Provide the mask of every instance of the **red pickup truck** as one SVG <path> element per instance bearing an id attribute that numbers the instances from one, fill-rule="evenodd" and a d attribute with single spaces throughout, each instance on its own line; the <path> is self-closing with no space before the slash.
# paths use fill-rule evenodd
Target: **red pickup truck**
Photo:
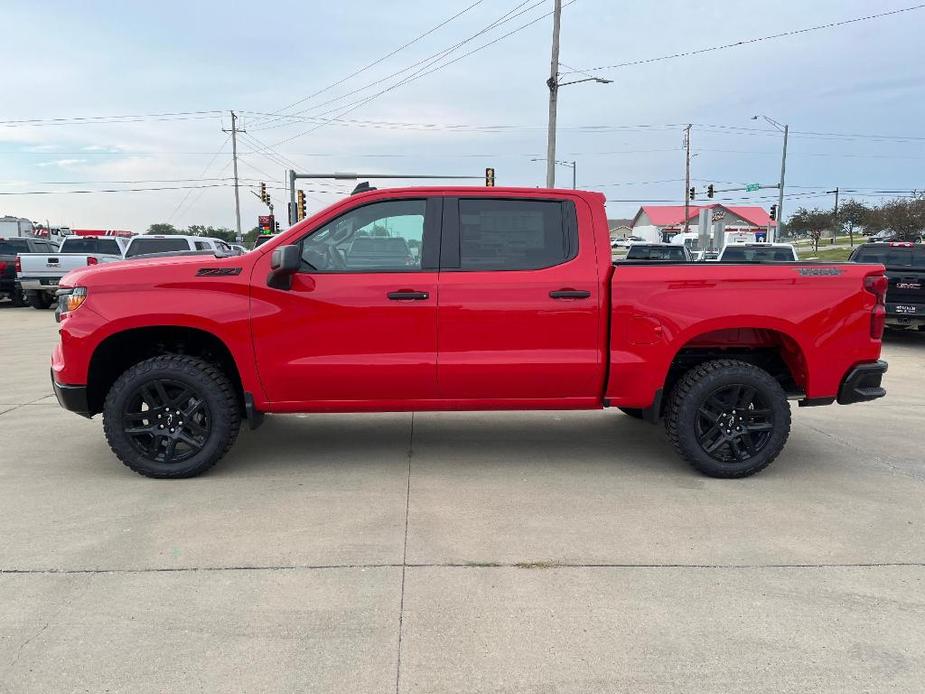
<path id="1" fill-rule="evenodd" d="M 205 254 L 115 262 L 67 274 L 59 298 L 60 340 L 52 359 L 52 381 L 61 406 L 89 417 L 102 411 L 105 434 L 114 453 L 131 469 L 152 477 L 191 477 L 213 466 L 233 444 L 244 417 L 255 428 L 266 413 L 617 408 L 634 417 L 664 424 L 677 453 L 703 473 L 718 477 L 743 477 L 763 469 L 779 454 L 790 432 L 790 398 L 804 405 L 859 402 L 883 396 L 881 351 L 886 283 L 883 265 L 787 263 L 741 264 L 612 261 L 603 195 L 591 192 L 545 189 L 452 187 L 375 190 L 352 196 L 299 223 L 255 251 L 236 256 Z"/>

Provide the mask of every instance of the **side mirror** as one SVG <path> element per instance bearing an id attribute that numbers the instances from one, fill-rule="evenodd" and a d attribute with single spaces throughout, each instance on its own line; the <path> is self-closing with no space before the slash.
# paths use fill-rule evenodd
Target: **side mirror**
<path id="1" fill-rule="evenodd" d="M 301 258 L 300 247 L 296 245 L 285 245 L 274 250 L 271 257 L 270 270 L 267 279 L 267 285 L 273 288 L 289 290 L 292 284 L 292 276 L 301 268 Z"/>

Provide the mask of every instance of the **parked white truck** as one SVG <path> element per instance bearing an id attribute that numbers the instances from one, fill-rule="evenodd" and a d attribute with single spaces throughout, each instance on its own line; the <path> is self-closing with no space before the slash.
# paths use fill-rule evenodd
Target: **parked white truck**
<path id="1" fill-rule="evenodd" d="M 72 236 L 64 239 L 58 252 L 54 253 L 20 253 L 17 258 L 16 269 L 20 285 L 30 305 L 37 309 L 43 309 L 53 306 L 60 279 L 71 270 L 123 259 L 129 244 L 129 239 L 114 236 L 104 237 Z"/>

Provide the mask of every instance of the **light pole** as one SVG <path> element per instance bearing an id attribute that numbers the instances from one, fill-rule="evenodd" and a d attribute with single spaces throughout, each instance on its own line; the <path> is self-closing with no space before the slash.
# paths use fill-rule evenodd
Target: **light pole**
<path id="1" fill-rule="evenodd" d="M 591 81 L 604 84 L 612 83 L 612 80 L 590 76 L 583 79 L 566 82 L 559 82 L 559 41 L 561 18 L 562 0 L 555 0 L 553 18 L 553 31 L 550 70 L 550 75 L 546 83 L 549 89 L 549 101 L 547 147 L 547 164 L 546 187 L 551 188 L 555 187 L 556 139 L 557 105 L 558 89 L 563 86 Z"/>
<path id="2" fill-rule="evenodd" d="M 780 178 L 779 183 L 779 195 L 777 211 L 777 236 L 779 237 L 783 227 L 783 206 L 786 162 L 789 125 L 780 123 L 766 115 L 760 114 L 752 117 L 752 120 L 763 119 L 784 134 L 783 143 Z M 768 241 L 772 243 L 775 239 L 772 236 Z"/>
<path id="3" fill-rule="evenodd" d="M 553 163 L 562 166 L 572 168 L 572 188 L 577 190 L 577 161 L 572 161 L 554 160 Z M 544 158 L 533 158 L 530 160 L 535 162 L 539 161 L 548 161 Z"/>

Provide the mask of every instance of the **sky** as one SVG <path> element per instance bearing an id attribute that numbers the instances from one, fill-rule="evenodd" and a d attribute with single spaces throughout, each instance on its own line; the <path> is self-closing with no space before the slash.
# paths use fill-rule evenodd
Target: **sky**
<path id="1" fill-rule="evenodd" d="M 239 163 L 242 229 L 250 229 L 267 210 L 252 192 L 265 180 L 280 218 L 285 218 L 285 171 L 482 176 L 486 167 L 495 167 L 498 185 L 544 186 L 546 138 L 553 0 L 377 1 L 275 3 L 161 2 L 72 2 L 3 0 L 0 23 L 5 28 L 0 84 L 0 214 L 73 227 L 145 230 L 152 223 L 235 227 L 229 111 L 240 113 Z M 702 203 L 708 183 L 724 188 L 777 183 L 783 135 L 756 113 L 790 125 L 785 209 L 833 205 L 833 188 L 872 203 L 891 195 L 880 191 L 924 189 L 925 62 L 921 58 L 925 8 L 842 26 L 665 60 L 644 61 L 914 6 L 914 1 L 831 0 L 756 2 L 565 0 L 561 28 L 560 82 L 598 75 L 613 82 L 566 85 L 559 89 L 558 159 L 576 162 L 578 187 L 605 192 L 610 217 L 631 217 L 642 203 L 684 204 L 683 127 L 691 123 L 691 180 Z M 304 182 L 310 213 L 349 193 L 352 182 Z M 715 200 L 769 206 L 777 191 L 720 193 Z M 556 183 L 570 188 L 572 171 L 560 165 Z"/>

